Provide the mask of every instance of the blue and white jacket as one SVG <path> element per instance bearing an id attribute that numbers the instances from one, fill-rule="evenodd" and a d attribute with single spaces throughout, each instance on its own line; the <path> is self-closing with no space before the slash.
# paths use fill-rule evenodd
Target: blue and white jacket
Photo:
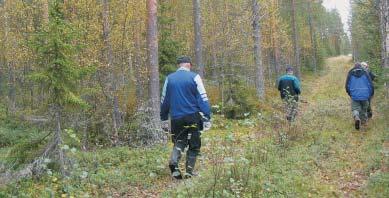
<path id="1" fill-rule="evenodd" d="M 181 67 L 175 72 L 171 74 L 166 78 L 163 89 L 161 99 L 161 115 L 160 113 L 161 120 L 167 120 L 170 112 L 171 119 L 173 120 L 181 118 L 184 116 L 196 113 L 202 112 L 206 118 L 210 119 L 211 111 L 209 101 L 200 75 L 190 71 L 189 69 Z"/>

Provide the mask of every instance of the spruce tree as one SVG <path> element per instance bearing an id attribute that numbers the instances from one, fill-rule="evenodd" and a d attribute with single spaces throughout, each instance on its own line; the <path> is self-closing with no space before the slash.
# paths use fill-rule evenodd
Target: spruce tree
<path id="1" fill-rule="evenodd" d="M 76 64 L 74 60 L 74 56 L 76 51 L 76 47 L 74 41 L 76 37 L 76 32 L 65 18 L 63 10 L 63 1 L 59 0 L 50 1 L 49 21 L 46 27 L 42 27 L 41 31 L 36 36 L 36 41 L 33 46 L 37 53 L 37 69 L 32 75 L 32 79 L 44 85 L 46 94 L 48 95 L 49 105 L 52 109 L 54 113 L 53 120 L 55 127 L 53 139 L 41 158 L 53 157 L 58 160 L 61 173 L 66 173 L 66 165 L 65 167 L 66 158 L 62 148 L 63 143 L 62 138 L 62 134 L 61 122 L 64 110 L 68 107 L 85 106 L 84 101 L 77 95 L 77 85 L 82 76 L 84 69 Z"/>

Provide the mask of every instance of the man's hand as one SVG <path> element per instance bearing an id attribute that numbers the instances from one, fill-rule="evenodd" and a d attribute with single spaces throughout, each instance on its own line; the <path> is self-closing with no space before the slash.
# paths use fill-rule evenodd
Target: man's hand
<path id="1" fill-rule="evenodd" d="M 203 122 L 203 130 L 206 131 L 210 130 L 212 126 L 212 123 L 210 121 L 207 121 Z"/>
<path id="2" fill-rule="evenodd" d="M 161 123 L 161 127 L 163 131 L 168 132 L 170 131 L 170 124 L 169 120 L 165 120 L 167 121 L 162 121 Z"/>

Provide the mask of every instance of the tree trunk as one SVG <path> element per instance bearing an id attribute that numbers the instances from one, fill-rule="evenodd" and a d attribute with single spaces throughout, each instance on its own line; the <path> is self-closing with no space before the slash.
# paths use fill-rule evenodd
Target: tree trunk
<path id="1" fill-rule="evenodd" d="M 255 82 L 257 93 L 257 95 L 259 99 L 263 99 L 265 94 L 265 88 L 264 83 L 265 85 L 265 79 L 264 75 L 262 62 L 261 45 L 260 19 L 259 13 L 260 7 L 259 2 L 256 1 L 258 0 L 252 0 L 253 21 L 253 29 L 254 49 L 255 70 L 256 78 Z"/>
<path id="2" fill-rule="evenodd" d="M 109 5 L 108 0 L 103 0 L 103 34 L 105 53 L 105 57 L 107 62 L 108 74 L 111 85 L 110 88 L 110 92 L 112 108 L 112 124 L 113 128 L 112 139 L 112 143 L 117 146 L 118 140 L 118 129 L 120 125 L 120 115 L 118 97 L 116 92 L 117 90 L 117 77 L 116 72 L 114 66 L 113 55 L 113 51 L 110 38 L 110 34 L 109 9 Z"/>
<path id="3" fill-rule="evenodd" d="M 300 68 L 300 56 L 299 39 L 297 27 L 296 16 L 296 9 L 295 0 L 291 0 L 292 15 L 292 19 L 293 39 L 294 57 L 294 66 L 296 69 L 296 75 L 300 77 L 301 73 Z"/>
<path id="4" fill-rule="evenodd" d="M 308 22 L 309 24 L 311 45 L 313 49 L 313 68 L 315 75 L 317 72 L 317 51 L 316 36 L 316 32 L 315 32 L 313 23 L 312 14 L 311 1 L 308 1 Z"/>
<path id="5" fill-rule="evenodd" d="M 211 47 L 211 51 L 212 69 L 211 78 L 215 83 L 218 82 L 219 78 L 220 74 L 219 76 L 218 62 L 217 51 L 218 53 L 217 43 L 218 39 L 217 38 L 217 33 L 216 27 L 217 29 L 217 23 L 215 19 L 213 19 L 211 31 L 212 31 L 212 37 L 211 35 L 212 40 Z M 216 9 L 218 4 L 214 3 L 213 2 L 209 8 L 208 12 L 212 13 L 216 13 Z"/>
<path id="6" fill-rule="evenodd" d="M 277 76 L 281 73 L 280 60 L 280 53 L 279 37 L 277 34 L 277 31 L 273 31 L 274 30 L 278 29 L 278 26 L 276 26 L 276 20 L 277 22 L 276 16 L 273 12 L 271 22 L 272 24 L 272 44 L 274 60 L 275 72 L 276 76 Z M 273 7 L 278 7 L 279 6 L 277 1 L 273 1 Z"/>
<path id="7" fill-rule="evenodd" d="M 381 32 L 382 42 L 382 64 L 384 68 L 389 68 L 389 2 L 386 0 L 381 0 L 380 5 L 381 3 L 380 8 Z"/>
<path id="8" fill-rule="evenodd" d="M 151 108 L 150 113 L 150 122 L 148 127 L 151 127 L 151 133 L 148 140 L 146 140 L 148 145 L 155 144 L 159 142 L 165 142 L 164 134 L 160 126 L 160 102 L 159 91 L 160 87 L 159 82 L 159 74 L 158 51 L 158 37 L 157 14 L 157 0 L 147 0 L 147 9 L 148 13 L 147 28 L 147 45 L 149 73 L 150 78 L 149 81 L 149 93 L 150 103 L 149 107 Z"/>
<path id="9" fill-rule="evenodd" d="M 202 28 L 201 21 L 201 5 L 200 0 L 193 0 L 193 14 L 194 23 L 195 43 L 195 59 L 196 67 L 197 65 L 199 72 L 199 74 L 203 79 L 204 75 L 204 69 L 202 53 L 202 39 L 201 26 Z"/>
<path id="10" fill-rule="evenodd" d="M 15 79 L 15 70 L 14 66 L 12 62 L 10 62 L 9 64 L 8 62 L 9 72 L 9 77 L 8 86 L 9 84 L 8 91 L 8 111 L 10 115 L 15 115 L 16 107 L 16 96 Z"/>
<path id="11" fill-rule="evenodd" d="M 134 68 L 136 88 L 137 105 L 137 109 L 139 110 L 145 106 L 143 102 L 146 97 L 146 95 L 144 91 L 146 84 L 145 86 L 144 79 L 144 73 L 142 73 L 142 68 L 141 70 L 142 64 L 142 58 L 141 49 L 142 51 L 141 42 L 141 33 L 142 29 L 140 25 L 137 25 L 138 29 L 134 32 L 134 46 L 135 50 L 134 55 L 135 53 L 134 64 Z M 138 20 L 138 24 L 140 24 L 142 20 Z"/>
<path id="12" fill-rule="evenodd" d="M 58 150 L 59 164 L 62 175 L 66 175 L 65 162 L 66 157 L 65 156 L 65 152 L 64 154 L 62 147 L 61 149 L 62 139 L 61 132 L 62 134 L 61 123 L 61 106 L 57 104 L 55 107 L 55 118 L 56 126 L 54 142 L 55 140 L 55 146 Z"/>
<path id="13" fill-rule="evenodd" d="M 43 0 L 42 5 L 42 10 L 43 24 L 44 26 L 48 24 L 49 22 L 49 0 Z"/>
<path id="14" fill-rule="evenodd" d="M 15 67 L 13 62 L 8 60 L 9 52 L 8 54 L 6 50 L 4 53 L 4 66 L 7 66 L 8 70 L 8 112 L 10 115 L 14 115 L 16 110 L 16 102 L 15 73 Z M 7 8 L 5 4 L 4 7 L 4 43 L 5 51 L 7 48 L 7 44 L 8 46 L 10 42 L 9 35 L 10 30 L 9 23 L 9 18 Z"/>
<path id="15" fill-rule="evenodd" d="M 218 80 L 218 65 L 217 56 L 216 41 L 213 41 L 212 44 L 211 48 L 212 64 L 212 80 L 215 82 L 219 81 Z"/>
<path id="16" fill-rule="evenodd" d="M 388 0 L 381 0 L 380 3 L 380 24 L 382 44 L 382 50 L 381 48 L 382 54 L 382 67 L 388 69 L 389 69 L 389 4 Z M 389 82 L 386 82 L 387 93 L 387 97 L 389 97 Z M 387 74 L 385 78 L 389 78 L 389 74 Z"/>

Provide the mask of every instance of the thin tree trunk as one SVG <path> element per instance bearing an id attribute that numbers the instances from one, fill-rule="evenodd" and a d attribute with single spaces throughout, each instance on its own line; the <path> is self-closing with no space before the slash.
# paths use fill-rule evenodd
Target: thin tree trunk
<path id="1" fill-rule="evenodd" d="M 9 79 L 8 83 L 9 87 L 8 94 L 8 111 L 10 114 L 11 115 L 15 115 L 16 107 L 16 96 L 15 79 L 15 70 L 14 66 L 12 62 L 11 61 L 8 65 L 9 69 Z"/>
<path id="2" fill-rule="evenodd" d="M 15 78 L 14 65 L 12 61 L 10 63 L 7 59 L 7 53 L 5 50 L 4 62 L 4 66 L 5 64 L 8 68 L 8 113 L 10 113 L 10 115 L 14 115 L 16 110 L 16 97 L 15 82 Z M 9 20 L 7 8 L 4 4 L 4 19 L 5 17 L 4 24 L 4 41 L 5 45 L 4 46 L 7 50 L 7 44 L 8 46 L 10 42 L 9 35 L 10 29 L 9 24 Z"/>
<path id="3" fill-rule="evenodd" d="M 110 34 L 109 9 L 109 5 L 108 0 L 103 0 L 103 36 L 105 48 L 105 53 L 107 64 L 109 80 L 111 81 L 110 94 L 112 98 L 112 122 L 113 128 L 112 141 L 114 145 L 117 145 L 118 141 L 118 130 L 120 123 L 120 115 L 118 97 L 116 92 L 117 90 L 117 79 L 115 70 L 114 65 L 113 55 L 113 51 L 110 38 Z"/>
<path id="4" fill-rule="evenodd" d="M 260 7 L 259 2 L 256 1 L 258 0 L 252 0 L 253 21 L 253 29 L 254 49 L 255 70 L 256 78 L 255 82 L 257 93 L 258 98 L 263 99 L 265 94 L 265 88 L 264 83 L 265 85 L 265 79 L 264 75 L 262 62 L 261 45 L 260 19 L 259 13 Z"/>
<path id="5" fill-rule="evenodd" d="M 88 149 L 88 123 L 90 121 L 86 121 L 85 124 L 84 128 L 83 126 L 82 136 L 83 134 L 82 141 L 82 147 L 81 147 L 83 151 L 87 151 Z M 86 118 L 86 114 L 85 116 L 86 113 L 84 113 L 83 117 Z"/>
<path id="6" fill-rule="evenodd" d="M 148 21 L 147 22 L 147 45 L 149 72 L 150 76 L 149 85 L 149 91 L 150 105 L 151 111 L 149 127 L 154 128 L 151 132 L 150 137 L 148 144 L 154 144 L 160 142 L 165 142 L 166 139 L 162 130 L 160 130 L 160 102 L 159 91 L 160 87 L 159 82 L 159 74 L 158 51 L 158 37 L 157 14 L 157 0 L 147 0 Z"/>
<path id="7" fill-rule="evenodd" d="M 275 35 L 273 35 L 274 41 L 273 43 L 274 53 L 275 69 L 277 77 L 281 72 L 281 60 L 280 44 L 279 40 L 280 36 L 279 37 L 276 33 Z M 275 5 L 274 7 L 279 7 L 278 1 L 274 1 Z M 273 29 L 275 29 L 279 26 L 275 26 L 274 24 Z M 277 21 L 275 17 L 274 16 L 273 24 L 276 20 Z"/>
<path id="8" fill-rule="evenodd" d="M 299 39 L 297 27 L 296 16 L 296 9 L 295 0 L 291 0 L 292 16 L 292 20 L 293 38 L 294 56 L 294 62 L 296 70 L 296 75 L 300 77 L 301 73 L 300 68 L 300 56 Z"/>
<path id="9" fill-rule="evenodd" d="M 64 153 L 62 148 L 60 147 L 62 143 L 62 138 L 61 119 L 62 115 L 61 114 L 61 106 L 57 104 L 55 107 L 55 120 L 56 124 L 55 137 L 54 139 L 55 143 L 55 147 L 57 148 L 58 152 L 59 162 L 60 168 L 62 175 L 66 175 L 67 172 L 65 168 L 65 162 L 66 158 L 65 153 Z"/>
<path id="10" fill-rule="evenodd" d="M 313 48 L 313 66 L 314 72 L 316 75 L 317 71 L 317 50 L 316 37 L 316 33 L 313 24 L 312 14 L 311 1 L 308 1 L 308 19 L 310 31 L 310 36 L 311 44 Z"/>
<path id="11" fill-rule="evenodd" d="M 213 41 L 211 48 L 212 62 L 212 80 L 216 82 L 218 81 L 218 68 L 216 46 L 216 41 Z"/>
<path id="12" fill-rule="evenodd" d="M 380 3 L 380 24 L 381 28 L 382 47 L 381 52 L 382 50 L 382 67 L 388 69 L 389 69 L 389 4 L 388 0 L 381 0 Z M 387 97 L 389 97 L 389 82 L 386 82 L 387 93 Z M 389 74 L 387 74 L 385 78 L 389 78 Z"/>
<path id="13" fill-rule="evenodd" d="M 199 74 L 203 79 L 204 75 L 204 69 L 202 51 L 202 45 L 201 20 L 201 5 L 200 0 L 193 0 L 193 10 L 194 16 L 193 14 L 194 22 L 195 44 L 195 63 L 199 70 Z"/>
<path id="14" fill-rule="evenodd" d="M 212 25 L 211 32 L 212 30 L 211 41 L 211 54 L 212 66 L 212 70 L 211 77 L 214 82 L 218 82 L 219 78 L 218 66 L 217 51 L 217 37 L 216 30 L 217 26 L 216 21 L 214 18 L 212 21 Z M 209 5 L 209 10 L 207 10 L 211 13 L 215 13 L 216 11 L 215 7 L 217 7 L 217 4 L 214 2 L 213 1 L 210 7 Z"/>
<path id="15" fill-rule="evenodd" d="M 277 76 L 281 73 L 280 64 L 280 55 L 279 42 L 278 40 L 279 36 L 278 36 L 276 31 L 273 31 L 277 29 L 277 27 L 275 23 L 277 21 L 276 16 L 273 12 L 271 22 L 272 24 L 272 32 L 271 36 L 272 40 L 272 44 L 274 60 L 274 64 L 275 68 L 274 68 L 276 76 Z M 279 6 L 277 1 L 273 1 L 273 7 L 276 8 Z"/>
<path id="16" fill-rule="evenodd" d="M 49 0 L 43 0 L 42 5 L 42 9 L 43 25 L 47 25 L 49 22 Z"/>
<path id="17" fill-rule="evenodd" d="M 134 44 L 135 50 L 134 67 L 136 86 L 137 106 L 138 111 L 143 105 L 143 102 L 146 97 L 144 90 L 145 85 L 143 79 L 144 74 L 141 71 L 142 64 L 141 49 L 141 37 L 140 32 L 141 34 L 141 29 L 139 26 L 139 29 L 134 33 L 135 35 Z"/>
<path id="18" fill-rule="evenodd" d="M 380 10 L 381 29 L 382 45 L 382 64 L 384 68 L 389 68 L 389 2 L 386 0 L 381 0 L 380 5 L 381 3 Z"/>

